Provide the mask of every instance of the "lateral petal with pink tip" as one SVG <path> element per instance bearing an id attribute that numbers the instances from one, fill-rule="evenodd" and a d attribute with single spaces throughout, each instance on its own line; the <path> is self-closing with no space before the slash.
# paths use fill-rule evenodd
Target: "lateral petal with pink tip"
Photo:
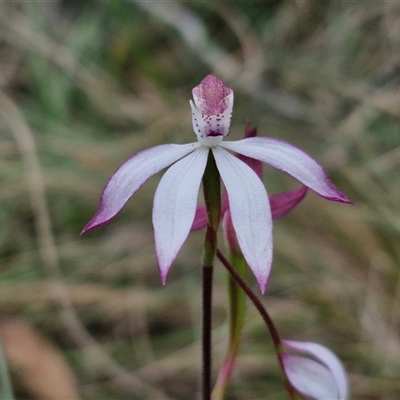
<path id="1" fill-rule="evenodd" d="M 110 178 L 101 195 L 100 204 L 96 213 L 82 231 L 83 233 L 106 223 L 111 219 L 119 212 L 129 199 L 149 178 L 183 157 L 189 154 L 201 146 L 199 142 L 182 145 L 170 144 L 161 145 L 144 150 L 134 155 L 123 163 Z"/>
<path id="2" fill-rule="evenodd" d="M 244 257 L 255 276 L 262 292 L 264 292 L 270 272 L 272 260 L 272 223 L 271 212 L 267 193 L 261 181 L 252 169 L 239 159 L 220 147 L 217 147 L 212 149 L 216 164 L 228 194 L 231 217 L 238 241 Z"/>
<path id="3" fill-rule="evenodd" d="M 188 235 L 194 219 L 199 189 L 207 161 L 209 148 L 201 147 L 177 162 L 169 168 L 163 176 L 157 188 L 154 199 L 153 212 L 153 221 L 157 258 L 161 276 L 162 282 L 165 283 L 170 267 Z"/>
<path id="4" fill-rule="evenodd" d="M 346 203 L 350 203 L 346 196 L 337 189 L 330 180 L 326 172 L 319 163 L 306 153 L 294 146 L 286 142 L 281 140 L 263 137 L 251 137 L 234 142 L 230 141 L 221 142 L 220 146 L 228 150 L 256 159 L 288 173 L 321 196 L 330 200 Z"/>

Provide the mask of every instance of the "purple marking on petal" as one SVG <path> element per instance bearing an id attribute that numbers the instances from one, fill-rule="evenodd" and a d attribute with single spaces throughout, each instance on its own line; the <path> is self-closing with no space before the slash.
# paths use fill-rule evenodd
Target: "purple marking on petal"
<path id="1" fill-rule="evenodd" d="M 246 124 L 245 129 L 244 138 L 254 137 L 257 136 L 258 129 L 256 128 L 258 127 L 251 127 L 251 125 L 249 121 L 247 121 Z"/>
<path id="2" fill-rule="evenodd" d="M 201 146 L 198 142 L 184 145 L 167 144 L 154 147 L 141 151 L 124 162 L 114 173 L 110 178 L 101 195 L 100 204 L 95 215 L 83 229 L 81 234 L 104 224 L 114 217 L 122 208 L 133 194 L 140 188 L 145 181 L 166 167 L 192 152 Z"/>
<path id="3" fill-rule="evenodd" d="M 229 208 L 229 200 L 228 195 L 226 189 L 224 189 L 222 197 L 221 214 L 224 214 Z"/>
<path id="4" fill-rule="evenodd" d="M 197 207 L 195 217 L 190 231 L 194 231 L 202 229 L 206 227 L 207 225 L 207 211 L 205 205 L 201 205 Z"/>
<path id="5" fill-rule="evenodd" d="M 225 213 L 223 215 L 221 224 L 223 228 L 224 238 L 225 236 L 225 241 L 229 250 L 231 254 L 242 254 L 242 252 L 236 236 L 236 234 L 232 221 L 229 208 L 227 209 Z"/>
<path id="6" fill-rule="evenodd" d="M 196 210 L 196 212 L 194 220 L 190 231 L 194 231 L 198 230 L 203 229 L 207 226 L 207 213 L 206 206 L 204 205 L 199 205 Z M 221 207 L 221 219 L 227 210 L 229 205 L 226 190 L 224 190 L 224 192 L 222 196 Z"/>
<path id="7" fill-rule="evenodd" d="M 240 154 L 235 155 L 241 160 L 246 163 L 249 167 L 253 169 L 253 171 L 260 177 L 258 178 L 262 178 L 262 162 L 258 160 L 245 156 L 244 156 Z"/>
<path id="8" fill-rule="evenodd" d="M 305 196 L 307 192 L 307 187 L 303 185 L 302 187 L 296 190 L 292 191 L 284 192 L 276 194 L 270 197 L 270 202 L 273 221 L 274 220 L 281 218 L 293 209 L 296 205 L 300 203 Z"/>
<path id="9" fill-rule="evenodd" d="M 237 157 L 243 161 L 253 169 L 262 180 L 262 162 L 246 156 L 240 154 L 236 154 Z M 249 122 L 247 121 L 245 129 L 244 137 L 246 138 L 255 137 L 257 134 L 257 128 L 255 127 L 252 128 Z"/>
<path id="10" fill-rule="evenodd" d="M 189 101 L 192 111 L 192 123 L 193 129 L 200 142 L 205 145 L 211 147 L 219 144 L 223 137 L 229 135 L 230 128 L 233 104 L 233 92 L 232 95 L 232 104 L 221 114 L 214 115 L 202 113 L 191 100 Z M 219 140 L 210 142 L 210 145 L 201 141 L 201 139 L 209 138 L 219 138 Z"/>
<path id="11" fill-rule="evenodd" d="M 220 79 L 213 75 L 207 75 L 201 82 L 201 83 L 192 90 L 193 97 L 196 105 L 201 113 L 214 115 L 221 114 L 230 106 L 230 97 L 233 92 L 233 90 L 225 85 Z"/>

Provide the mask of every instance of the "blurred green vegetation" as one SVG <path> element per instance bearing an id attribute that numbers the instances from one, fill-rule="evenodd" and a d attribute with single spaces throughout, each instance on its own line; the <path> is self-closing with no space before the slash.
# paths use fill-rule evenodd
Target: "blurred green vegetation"
<path id="1" fill-rule="evenodd" d="M 199 265 L 203 237 L 201 232 L 191 234 L 172 269 L 166 287 L 161 286 L 156 265 L 151 224 L 151 202 L 159 177 L 148 181 L 110 224 L 80 237 L 79 232 L 96 210 L 103 186 L 116 167 L 136 151 L 161 143 L 194 141 L 188 103 L 192 89 L 209 73 L 215 73 L 236 91 L 231 137 L 241 139 L 247 119 L 258 128 L 258 134 L 286 139 L 309 152 L 324 165 L 335 184 L 354 202 L 355 206 L 331 203 L 311 193 L 291 214 L 274 224 L 274 268 L 264 300 L 284 338 L 319 342 L 331 348 L 343 360 L 350 378 L 352 400 L 396 400 L 400 398 L 400 100 L 400 6 L 399 2 L 275 1 L 268 2 L 204 1 L 137 2 L 109 1 L 0 2 L 0 185 L 0 316 L 4 323 L 14 318 L 22 319 L 53 344 L 73 370 L 80 399 L 196 399 L 199 377 L 200 272 Z M 249 304 L 241 352 L 227 399 L 286 399 L 268 334 L 255 310 Z M 216 268 L 214 331 L 214 367 L 216 373 L 224 355 L 227 337 L 225 272 L 219 264 Z M 19 361 L 10 356 L 9 363 L 17 400 L 42 398 L 32 382 L 27 382 Z M 270 194 L 298 187 L 297 183 L 278 171 L 265 167 L 265 183 Z"/>

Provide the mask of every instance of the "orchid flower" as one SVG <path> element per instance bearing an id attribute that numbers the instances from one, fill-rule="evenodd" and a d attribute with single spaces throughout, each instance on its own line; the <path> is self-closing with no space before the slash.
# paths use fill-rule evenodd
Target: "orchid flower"
<path id="1" fill-rule="evenodd" d="M 291 352 L 285 351 L 280 354 L 282 361 L 284 371 L 291 385 L 300 393 L 316 400 L 346 400 L 348 397 L 348 385 L 346 373 L 342 364 L 333 352 L 324 346 L 310 342 L 301 342 L 284 340 L 283 345 Z M 294 351 L 302 353 L 304 355 L 296 355 L 291 353 Z"/>
<path id="2" fill-rule="evenodd" d="M 192 92 L 194 101 L 190 101 L 192 113 L 192 123 L 198 142 L 180 145 L 174 144 L 164 144 L 141 151 L 124 162 L 111 177 L 103 191 L 97 212 L 84 228 L 84 232 L 104 224 L 114 217 L 146 180 L 170 165 L 159 184 L 155 194 L 152 214 L 157 259 L 162 282 L 165 283 L 172 264 L 189 233 L 195 217 L 198 193 L 209 154 L 211 151 L 227 192 L 232 222 L 240 248 L 262 291 L 264 291 L 269 277 L 272 260 L 272 222 L 270 205 L 267 193 L 262 182 L 254 171 L 245 163 L 234 156 L 232 152 L 261 161 L 290 174 L 304 185 L 326 199 L 347 203 L 350 201 L 332 184 L 323 168 L 310 156 L 296 147 L 282 140 L 263 137 L 254 137 L 236 141 L 222 141 L 229 134 L 233 104 L 233 90 L 222 83 L 221 79 L 209 74 Z"/>

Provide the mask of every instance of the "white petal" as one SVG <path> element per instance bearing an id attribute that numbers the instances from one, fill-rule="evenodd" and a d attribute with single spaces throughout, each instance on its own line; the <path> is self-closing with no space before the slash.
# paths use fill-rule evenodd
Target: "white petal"
<path id="1" fill-rule="evenodd" d="M 293 350 L 301 351 L 310 355 L 323 364 L 329 369 L 334 378 L 339 395 L 338 400 L 345 400 L 348 396 L 348 383 L 346 373 L 344 368 L 341 362 L 335 354 L 330 350 L 324 346 L 316 343 L 309 342 L 305 342 L 291 341 L 285 340 L 283 342 L 285 346 Z"/>
<path id="2" fill-rule="evenodd" d="M 263 184 L 255 172 L 243 162 L 220 147 L 212 149 L 218 169 L 228 194 L 230 211 L 233 224 L 240 247 L 247 262 L 255 276 L 262 292 L 264 292 L 268 279 L 271 267 L 272 259 L 272 219 L 268 196 Z"/>
<path id="3" fill-rule="evenodd" d="M 176 161 L 192 152 L 201 145 L 198 142 L 184 145 L 167 144 L 154 147 L 144 150 L 136 154 L 124 162 L 111 177 L 105 187 L 101 196 L 99 208 L 94 216 L 84 228 L 82 233 L 94 228 L 107 222 L 117 214 L 129 199 L 141 186 L 145 181 L 163 169 Z"/>
<path id="4" fill-rule="evenodd" d="M 310 156 L 296 147 L 282 140 L 263 137 L 252 137 L 234 142 L 225 141 L 220 144 L 220 146 L 243 155 L 256 159 L 288 173 L 321 196 L 331 200 L 348 203 L 349 201 L 333 184 L 328 177 L 324 169 Z"/>
<path id="5" fill-rule="evenodd" d="M 336 384 L 333 376 L 329 370 L 326 367 L 311 359 L 295 355 L 285 353 L 282 354 L 285 371 L 289 381 L 297 391 L 316 400 L 339 400 Z"/>
<path id="6" fill-rule="evenodd" d="M 162 281 L 165 283 L 169 269 L 177 254 L 187 237 L 194 220 L 200 183 L 206 166 L 209 148 L 200 147 L 189 155 L 177 162 L 166 171 L 159 184 L 155 194 L 153 210 L 153 222 L 157 257 Z"/>

